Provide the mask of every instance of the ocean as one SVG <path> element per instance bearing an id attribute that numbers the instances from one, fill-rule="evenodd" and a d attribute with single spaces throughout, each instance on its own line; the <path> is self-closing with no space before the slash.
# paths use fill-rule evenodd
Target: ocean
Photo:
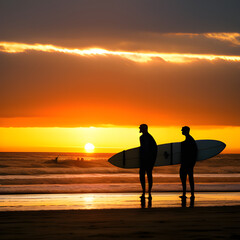
<path id="1" fill-rule="evenodd" d="M 142 190 L 139 181 L 138 169 L 124 169 L 118 168 L 112 165 L 107 161 L 114 153 L 52 153 L 20 152 L 14 153 L 0 152 L 0 211 L 19 210 L 64 209 L 76 209 L 117 207 L 139 207 L 139 203 L 138 196 Z M 197 201 L 199 206 L 205 206 L 211 199 L 211 204 L 224 204 L 222 205 L 240 204 L 240 154 L 221 154 L 210 159 L 197 163 L 195 167 L 195 191 L 200 195 Z M 181 185 L 179 177 L 179 165 L 172 166 L 155 167 L 153 174 L 153 197 L 159 201 L 153 203 L 157 206 L 174 206 L 179 205 L 178 196 L 181 191 Z M 119 204 L 111 204 L 108 198 L 117 199 Z"/>
<path id="2" fill-rule="evenodd" d="M 110 153 L 54 153 L 20 152 L 14 153 L 0 152 L 0 193 L 60 193 L 71 192 L 78 193 L 101 192 L 136 192 L 140 191 L 138 169 L 122 169 L 111 165 L 107 160 L 114 154 Z M 240 154 L 221 154 L 210 159 L 197 163 L 195 167 L 195 173 L 196 191 L 239 191 L 240 177 Z M 177 191 L 181 190 L 179 178 L 179 165 L 155 167 L 153 172 L 154 182 L 153 191 Z"/>

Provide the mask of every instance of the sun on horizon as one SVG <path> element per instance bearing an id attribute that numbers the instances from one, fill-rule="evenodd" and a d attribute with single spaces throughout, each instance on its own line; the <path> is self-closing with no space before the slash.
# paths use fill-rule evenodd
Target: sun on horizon
<path id="1" fill-rule="evenodd" d="M 91 143 L 86 143 L 84 147 L 85 151 L 85 152 L 89 153 L 93 153 L 95 148 L 95 146 Z"/>

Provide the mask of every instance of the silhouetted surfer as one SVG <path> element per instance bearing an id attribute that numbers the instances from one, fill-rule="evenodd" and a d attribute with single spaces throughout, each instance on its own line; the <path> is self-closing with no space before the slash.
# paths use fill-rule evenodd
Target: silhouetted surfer
<path id="1" fill-rule="evenodd" d="M 148 132 L 148 126 L 145 124 L 141 124 L 139 128 L 142 134 L 140 137 L 140 171 L 139 169 L 140 180 L 142 188 L 142 193 L 141 198 L 145 198 L 145 175 L 147 172 L 148 183 L 149 187 L 148 189 L 149 195 L 149 199 L 151 199 L 152 179 L 152 171 L 156 160 L 157 154 L 157 145 L 154 139 Z"/>
<path id="2" fill-rule="evenodd" d="M 197 151 L 198 151 L 196 143 L 193 137 L 189 134 L 190 130 L 190 128 L 186 126 L 184 126 L 181 131 L 182 131 L 183 136 L 184 134 L 186 138 L 181 144 L 181 159 L 180 176 L 182 184 L 182 188 L 183 192 L 182 196 L 179 197 L 182 198 L 186 198 L 186 182 L 187 176 L 188 174 L 191 191 L 191 198 L 193 201 L 194 197 L 194 181 L 193 172 L 197 157 Z"/>

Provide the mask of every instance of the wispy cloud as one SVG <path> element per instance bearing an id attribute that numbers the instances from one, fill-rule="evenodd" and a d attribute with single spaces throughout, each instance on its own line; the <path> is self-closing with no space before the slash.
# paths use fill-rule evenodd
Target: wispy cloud
<path id="1" fill-rule="evenodd" d="M 77 48 L 71 49 L 73 48 L 66 48 L 58 46 L 46 44 L 41 44 L 37 43 L 35 44 L 31 44 L 8 42 L 0 42 L 0 51 L 10 53 L 20 53 L 28 51 L 28 50 L 46 52 L 57 52 L 61 53 L 68 54 L 83 56 L 94 56 L 98 55 L 105 56 L 117 56 L 128 59 L 135 62 L 143 63 L 147 62 L 152 61 L 157 58 L 160 58 L 167 62 L 179 63 L 183 63 L 190 62 L 198 60 L 207 60 L 211 61 L 218 60 L 231 61 L 235 61 L 240 62 L 240 56 L 221 55 L 205 54 L 200 54 L 178 53 L 171 53 L 149 52 L 141 52 L 119 51 L 113 51 L 100 48 L 77 49 Z"/>
<path id="2" fill-rule="evenodd" d="M 222 41 L 229 42 L 233 44 L 234 45 L 239 46 L 240 44 L 240 33 L 234 32 L 229 32 L 231 33 L 225 32 L 216 33 L 212 32 L 214 33 L 173 33 L 161 34 L 164 36 L 175 36 L 175 37 L 179 36 L 194 37 L 203 36 L 203 37 L 217 40 Z"/>
<path id="3" fill-rule="evenodd" d="M 240 33 L 207 33 L 203 35 L 206 36 L 204 37 L 216 39 L 222 41 L 226 41 L 238 46 L 240 45 Z"/>

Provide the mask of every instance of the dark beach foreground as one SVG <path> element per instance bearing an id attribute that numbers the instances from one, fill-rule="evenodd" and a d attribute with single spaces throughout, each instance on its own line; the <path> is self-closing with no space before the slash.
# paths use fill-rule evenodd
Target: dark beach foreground
<path id="1" fill-rule="evenodd" d="M 100 210 L 76 210 L 54 211 L 35 211 L 13 212 L 2 212 L 0 215 L 0 234 L 1 240 L 18 239 L 30 240 L 35 239 L 61 239 L 65 240 L 72 239 L 140 239 L 144 238 L 147 239 L 240 239 L 240 206 L 231 206 L 229 207 L 209 207 L 187 208 L 162 208 L 140 209 L 122 209 Z"/>

